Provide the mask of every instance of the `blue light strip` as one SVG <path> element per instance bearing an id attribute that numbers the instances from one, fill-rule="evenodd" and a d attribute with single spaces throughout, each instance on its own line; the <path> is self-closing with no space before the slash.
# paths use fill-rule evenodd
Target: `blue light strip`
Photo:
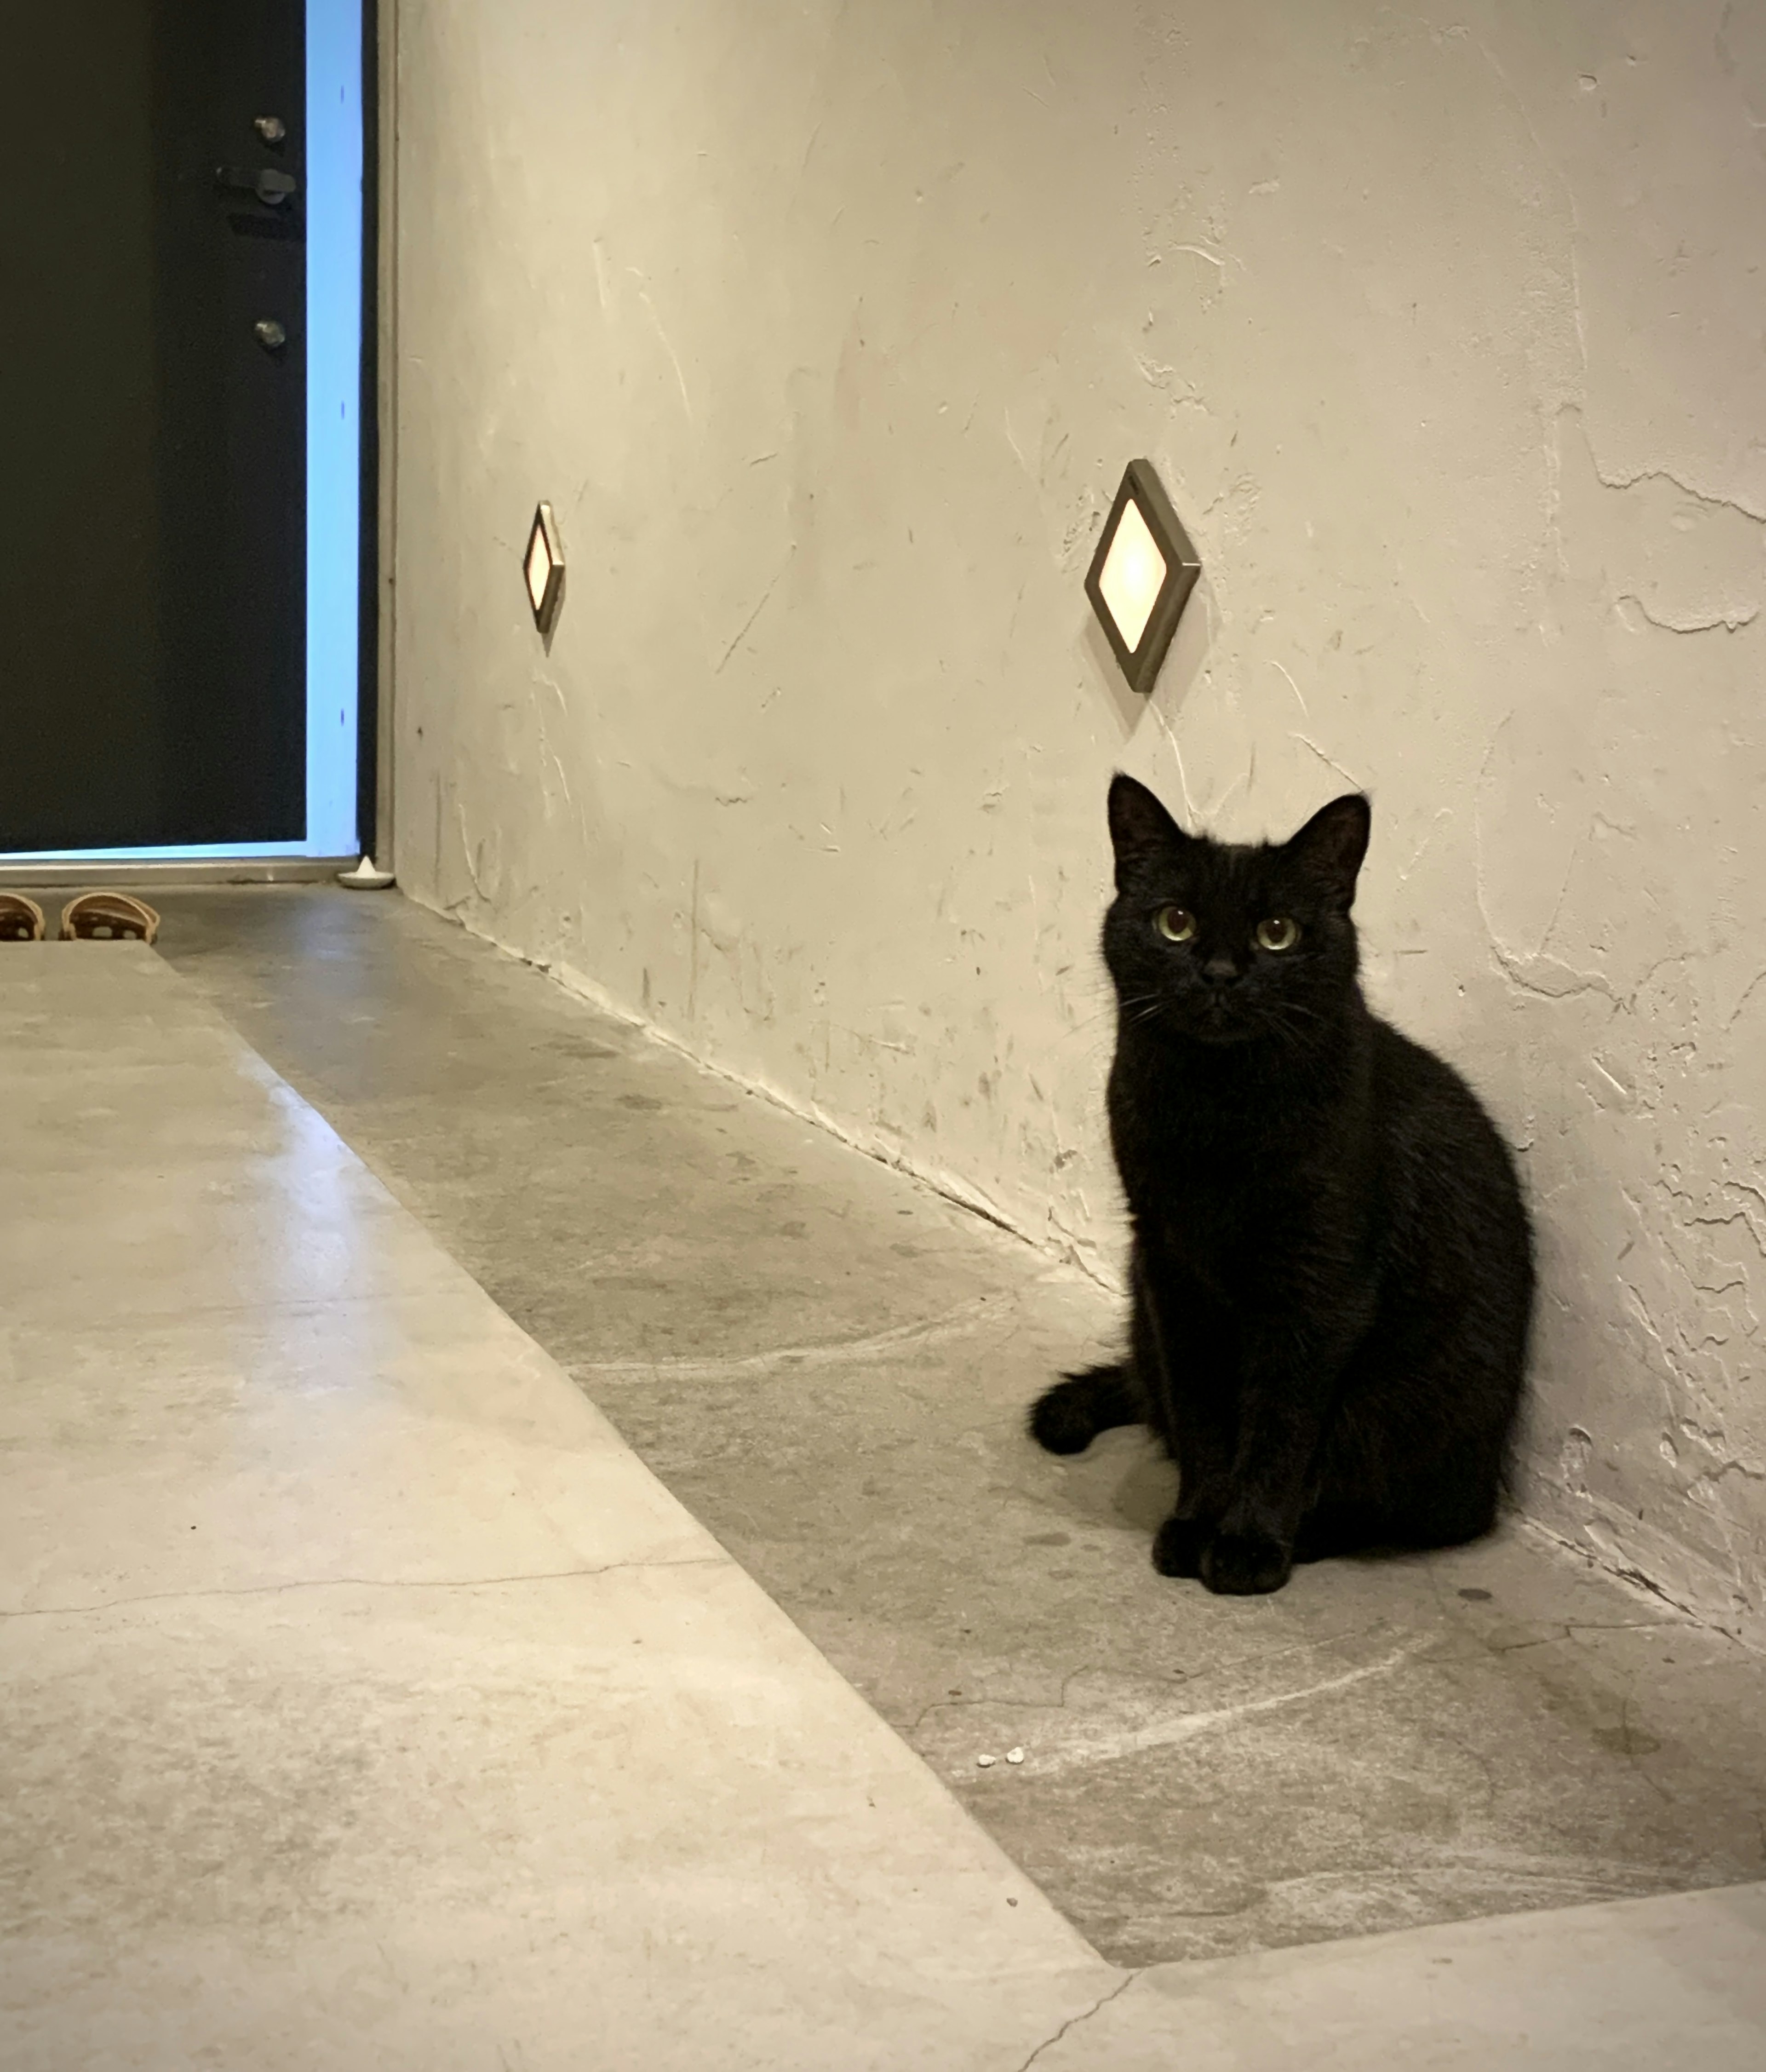
<path id="1" fill-rule="evenodd" d="M 307 154 L 306 379 L 307 382 L 306 835 L 302 841 L 0 854 L 0 862 L 163 861 L 250 857 L 354 856 L 356 838 L 363 136 L 361 0 L 307 0 L 306 29 Z"/>
<path id="2" fill-rule="evenodd" d="M 228 861 L 237 859 L 271 859 L 278 857 L 342 857 L 352 853 L 349 843 L 335 850 L 316 848 L 306 842 L 269 842 L 244 845 L 236 844 L 17 853 L 0 853 L 0 864 L 60 864 L 197 861 Z"/>
<path id="3" fill-rule="evenodd" d="M 306 0 L 308 242 L 307 301 L 307 814 L 305 853 L 324 857 L 353 853 L 356 838 L 363 134 L 361 0 Z"/>

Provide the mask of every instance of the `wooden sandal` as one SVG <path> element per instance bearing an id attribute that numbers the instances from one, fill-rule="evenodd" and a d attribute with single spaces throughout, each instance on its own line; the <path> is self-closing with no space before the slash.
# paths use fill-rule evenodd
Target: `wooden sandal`
<path id="1" fill-rule="evenodd" d="M 151 945 L 157 938 L 160 917 L 154 909 L 126 893 L 97 891 L 80 895 L 68 903 L 61 915 L 60 937 L 63 942 L 78 940 L 134 939 Z"/>
<path id="2" fill-rule="evenodd" d="M 0 890 L 0 942 L 27 942 L 44 940 L 45 934 L 44 913 L 34 900 L 23 894 Z"/>

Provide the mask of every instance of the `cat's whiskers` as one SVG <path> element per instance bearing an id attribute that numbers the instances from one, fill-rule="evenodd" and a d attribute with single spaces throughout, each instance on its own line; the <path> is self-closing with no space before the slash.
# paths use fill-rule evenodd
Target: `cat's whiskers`
<path id="1" fill-rule="evenodd" d="M 1121 1004 L 1111 1000 L 1062 1031 L 1057 1042 L 1064 1043 L 1095 1029 L 1099 1023 L 1119 1014 Z"/>
<path id="2" fill-rule="evenodd" d="M 1313 1036 L 1317 1028 L 1324 1025 L 1325 1018 L 1312 1011 L 1300 1008 L 1295 1002 L 1268 1004 L 1264 1009 L 1266 1025 L 1272 1035 L 1299 1048 Z"/>
<path id="3" fill-rule="evenodd" d="M 1111 1009 L 1120 1021 L 1138 1022 L 1152 1018 L 1164 1005 L 1164 996 L 1156 994 L 1130 997 L 1117 1000 Z"/>

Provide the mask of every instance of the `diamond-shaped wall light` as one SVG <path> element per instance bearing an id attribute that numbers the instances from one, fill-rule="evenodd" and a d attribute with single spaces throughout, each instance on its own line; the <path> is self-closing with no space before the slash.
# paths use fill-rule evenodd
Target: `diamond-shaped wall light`
<path id="1" fill-rule="evenodd" d="M 544 639 L 549 641 L 562 600 L 565 574 L 565 558 L 552 509 L 548 503 L 542 502 L 536 506 L 524 558 L 524 576 L 535 623 Z"/>
<path id="2" fill-rule="evenodd" d="M 1144 695 L 1149 694 L 1200 570 L 1199 561 L 1148 460 L 1136 458 L 1128 463 L 1086 579 L 1085 589 L 1130 687 Z"/>

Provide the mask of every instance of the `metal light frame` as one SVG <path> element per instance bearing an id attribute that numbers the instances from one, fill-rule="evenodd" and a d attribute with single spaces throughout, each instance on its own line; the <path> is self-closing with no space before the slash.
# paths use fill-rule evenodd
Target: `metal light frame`
<path id="1" fill-rule="evenodd" d="M 1127 466 L 1085 581 L 1085 590 L 1130 688 L 1143 696 L 1149 695 L 1201 567 L 1196 553 L 1149 460 L 1136 458 Z M 1136 646 L 1128 648 L 1101 591 L 1101 578 L 1119 528 L 1130 501 L 1135 504 L 1165 564 L 1165 576 Z"/>
<path id="2" fill-rule="evenodd" d="M 548 502 L 541 501 L 536 506 L 522 562 L 523 580 L 535 622 L 543 639 L 549 643 L 562 602 L 566 563 L 553 510 Z M 532 573 L 536 549 L 543 555 L 545 573 L 539 595 L 536 596 Z"/>

